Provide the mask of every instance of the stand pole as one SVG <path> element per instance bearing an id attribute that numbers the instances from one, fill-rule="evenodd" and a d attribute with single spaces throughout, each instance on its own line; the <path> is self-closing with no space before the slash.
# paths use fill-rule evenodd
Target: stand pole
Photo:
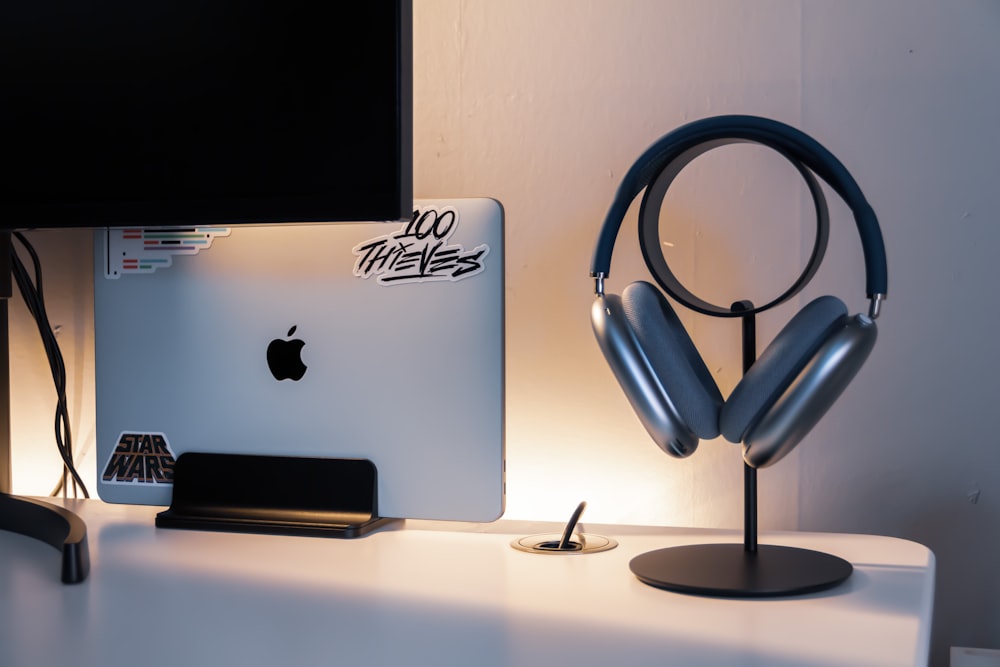
<path id="1" fill-rule="evenodd" d="M 18 498 L 12 495 L 12 462 L 10 420 L 10 385 L 8 300 L 12 295 L 12 239 L 10 230 L 0 230 L 0 529 L 25 535 L 48 543 L 62 552 L 62 571 L 61 580 L 65 583 L 78 583 L 84 580 L 89 572 L 89 556 L 85 524 L 79 517 L 68 510 L 35 500 Z"/>
<path id="2" fill-rule="evenodd" d="M 757 470 L 744 462 L 744 550 L 749 553 L 755 553 L 758 549 L 758 529 L 757 520 L 758 516 L 757 503 Z"/>
<path id="3" fill-rule="evenodd" d="M 757 470 L 744 462 L 744 550 L 749 553 L 756 553 L 758 548 L 758 527 L 757 520 L 758 516 L 757 499 Z M 744 375 L 756 360 L 756 335 L 755 316 L 753 310 L 753 304 L 747 300 L 734 302 L 730 309 L 735 313 L 741 313 L 742 337 L 742 366 Z"/>

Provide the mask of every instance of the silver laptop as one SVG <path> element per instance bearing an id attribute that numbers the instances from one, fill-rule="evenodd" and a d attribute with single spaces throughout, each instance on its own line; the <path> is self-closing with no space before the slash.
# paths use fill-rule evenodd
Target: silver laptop
<path id="1" fill-rule="evenodd" d="M 170 504 L 174 461 L 184 451 L 368 459 L 376 465 L 380 516 L 491 522 L 502 514 L 504 505 L 504 240 L 502 206 L 493 199 L 418 201 L 409 222 L 105 230 L 95 233 L 95 302 L 98 487 L 101 498 L 112 503 Z"/>

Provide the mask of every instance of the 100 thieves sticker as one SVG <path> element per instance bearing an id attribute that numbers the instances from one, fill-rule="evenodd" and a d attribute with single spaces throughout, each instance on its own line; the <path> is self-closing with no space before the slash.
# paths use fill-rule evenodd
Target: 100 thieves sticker
<path id="1" fill-rule="evenodd" d="M 354 247 L 352 251 L 357 257 L 354 267 L 353 275 L 366 279 L 376 275 L 378 284 L 388 285 L 434 281 L 456 281 L 477 275 L 485 269 L 484 259 L 489 252 L 489 246 L 483 243 L 468 251 L 462 244 L 449 243 L 459 224 L 459 212 L 451 207 L 440 208 L 427 207 L 413 211 L 412 219 L 396 232 L 371 239 Z"/>
<path id="2" fill-rule="evenodd" d="M 103 470 L 102 482 L 112 484 L 172 484 L 174 477 L 175 457 L 164 434 L 125 431 L 119 437 L 118 442 Z"/>

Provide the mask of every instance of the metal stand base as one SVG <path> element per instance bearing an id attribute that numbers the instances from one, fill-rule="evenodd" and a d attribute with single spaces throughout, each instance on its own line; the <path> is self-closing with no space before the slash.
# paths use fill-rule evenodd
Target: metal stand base
<path id="1" fill-rule="evenodd" d="M 681 593 L 719 597 L 766 597 L 800 595 L 829 589 L 845 581 L 853 571 L 852 565 L 841 558 L 820 552 L 786 546 L 760 545 L 756 551 L 747 551 L 742 544 L 700 544 L 665 548 L 645 553 L 630 560 L 630 569 L 642 582 L 655 587 Z"/>

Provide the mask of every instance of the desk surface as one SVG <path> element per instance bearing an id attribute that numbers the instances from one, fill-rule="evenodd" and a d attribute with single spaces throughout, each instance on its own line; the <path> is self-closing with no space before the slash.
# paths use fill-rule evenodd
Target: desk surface
<path id="1" fill-rule="evenodd" d="M 156 529 L 152 521 L 158 508 L 108 505 L 98 501 L 63 501 L 87 522 L 92 562 L 91 576 L 80 585 L 59 584 L 59 553 L 47 545 L 16 534 L 0 532 L 0 664 L 9 667 L 64 664 L 81 666 L 312 665 L 645 665 L 801 667 L 927 665 L 934 577 L 934 554 L 918 543 L 878 536 L 795 533 L 761 534 L 760 542 L 821 550 L 851 561 L 856 571 L 843 586 L 804 597 L 748 600 L 702 598 L 663 591 L 642 584 L 629 572 L 628 561 L 638 554 L 670 545 L 741 541 L 737 532 L 626 526 L 585 526 L 585 532 L 616 538 L 616 549 L 593 554 L 543 555 L 516 551 L 509 543 L 525 535 L 558 532 L 558 525 L 502 521 L 485 525 L 410 522 L 354 540 L 217 533 Z"/>

